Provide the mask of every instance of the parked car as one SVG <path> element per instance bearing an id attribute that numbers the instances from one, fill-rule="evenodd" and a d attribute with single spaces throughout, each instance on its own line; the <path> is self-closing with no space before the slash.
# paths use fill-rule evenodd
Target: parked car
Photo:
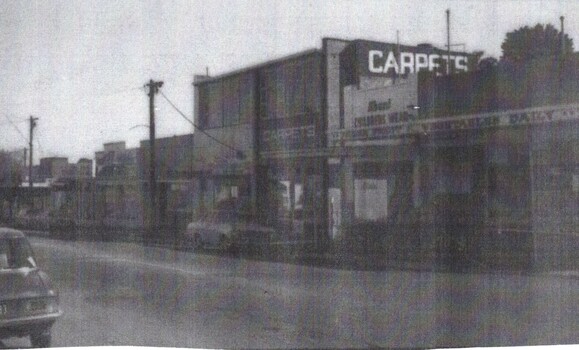
<path id="1" fill-rule="evenodd" d="M 255 222 L 254 218 L 250 215 L 242 213 L 231 208 L 222 208 L 211 211 L 199 219 L 188 224 L 185 234 L 185 247 L 196 249 L 203 248 L 216 248 L 223 251 L 254 250 L 267 247 L 275 233 L 274 229 Z"/>
<path id="2" fill-rule="evenodd" d="M 21 231 L 0 227 L 0 339 L 17 336 L 22 337 L 29 336 L 32 347 L 49 347 L 51 342 L 51 328 L 54 323 L 62 314 L 59 305 L 58 293 L 53 287 L 47 274 L 38 268 L 32 250 L 26 237 Z"/>

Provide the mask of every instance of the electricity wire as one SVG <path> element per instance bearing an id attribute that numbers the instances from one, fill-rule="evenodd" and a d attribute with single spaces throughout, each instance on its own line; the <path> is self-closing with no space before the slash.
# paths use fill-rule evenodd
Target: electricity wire
<path id="1" fill-rule="evenodd" d="M 213 136 L 209 134 L 199 127 L 191 120 L 185 116 L 185 114 L 178 109 L 174 103 L 170 101 L 166 95 L 161 91 L 159 91 L 160 93 L 171 106 L 187 121 L 191 124 L 192 124 L 194 128 L 216 142 L 222 146 L 227 148 L 234 152 L 235 152 L 236 156 L 240 158 L 243 158 L 243 152 L 221 141 Z"/>
<path id="2" fill-rule="evenodd" d="M 7 120 L 8 120 L 9 124 L 13 126 L 23 139 L 27 142 L 29 142 L 28 138 L 24 135 L 24 134 L 16 125 L 7 115 L 4 115 Z"/>

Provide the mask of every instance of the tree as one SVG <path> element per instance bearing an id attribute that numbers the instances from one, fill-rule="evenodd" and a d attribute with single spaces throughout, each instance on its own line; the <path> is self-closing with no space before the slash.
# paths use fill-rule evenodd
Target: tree
<path id="1" fill-rule="evenodd" d="M 561 32 L 556 29 L 553 25 L 549 24 L 546 25 L 538 24 L 533 27 L 525 26 L 511 32 L 508 32 L 501 46 L 502 52 L 501 61 L 517 63 L 528 61 L 539 58 L 559 56 L 563 53 L 563 57 L 573 53 L 573 40 L 569 38 L 567 34 L 564 34 L 564 49 L 562 48 L 561 37 Z"/>
<path id="2" fill-rule="evenodd" d="M 477 68 L 479 70 L 486 70 L 496 68 L 498 64 L 498 60 L 496 58 L 492 57 L 486 57 L 478 61 Z"/>

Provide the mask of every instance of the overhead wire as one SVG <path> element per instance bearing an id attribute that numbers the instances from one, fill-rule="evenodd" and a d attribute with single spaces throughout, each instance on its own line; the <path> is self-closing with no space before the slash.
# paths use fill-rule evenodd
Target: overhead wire
<path id="1" fill-rule="evenodd" d="M 26 118 L 22 119 L 18 119 L 17 121 L 11 120 L 8 121 L 3 123 L 0 123 L 0 126 L 14 123 L 12 124 L 20 124 L 26 122 L 28 122 L 28 119 Z M 5 116 L 7 120 L 9 118 Z"/>
<path id="2" fill-rule="evenodd" d="M 235 152 L 236 157 L 241 158 L 243 158 L 243 152 L 225 143 L 206 132 L 191 120 L 185 116 L 185 114 L 171 101 L 168 98 L 162 91 L 159 91 L 160 93 L 171 106 L 187 121 L 191 124 L 192 124 L 195 129 L 202 133 L 222 146 L 227 148 L 234 152 Z"/>
<path id="3" fill-rule="evenodd" d="M 97 95 L 97 97 L 102 97 L 104 98 L 116 95 L 122 94 L 133 91 L 138 90 L 144 90 L 144 88 L 142 87 L 136 87 L 138 88 L 133 87 L 133 88 L 120 89 L 112 91 L 108 93 L 100 95 Z"/>
<path id="4" fill-rule="evenodd" d="M 8 120 L 9 124 L 11 124 L 25 141 L 28 142 L 30 141 L 28 139 L 24 134 L 16 125 L 7 115 L 4 115 L 7 120 Z"/>

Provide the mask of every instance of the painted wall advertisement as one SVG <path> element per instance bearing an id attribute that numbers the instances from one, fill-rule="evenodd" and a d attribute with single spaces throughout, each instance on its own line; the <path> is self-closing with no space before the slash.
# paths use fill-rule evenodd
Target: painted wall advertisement
<path id="1" fill-rule="evenodd" d="M 510 127 L 540 124 L 579 119 L 579 105 L 568 105 L 566 106 L 533 108 L 501 112 L 458 116 L 443 118 L 419 119 L 411 113 L 402 113 L 403 118 L 391 117 L 393 118 L 371 117 L 366 113 L 360 115 L 368 121 L 360 121 L 353 111 L 350 115 L 350 124 L 346 124 L 344 129 L 329 131 L 329 146 L 339 146 L 345 142 L 379 140 L 393 140 L 397 143 L 406 136 L 420 134 L 427 135 L 442 132 L 465 130 L 472 130 L 501 127 Z"/>

